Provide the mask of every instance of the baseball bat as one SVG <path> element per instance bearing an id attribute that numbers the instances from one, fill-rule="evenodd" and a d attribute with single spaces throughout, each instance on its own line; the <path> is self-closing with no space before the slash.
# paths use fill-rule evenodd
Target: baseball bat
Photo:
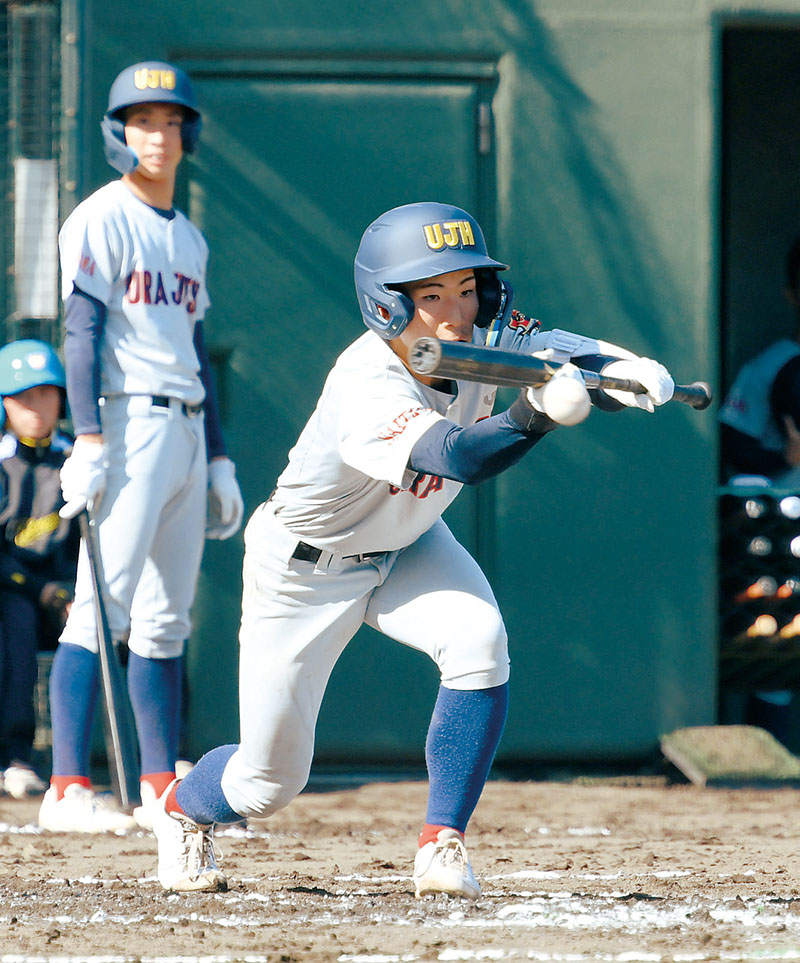
<path id="1" fill-rule="evenodd" d="M 123 673 L 112 638 L 107 617 L 105 601 L 106 590 L 101 557 L 94 520 L 87 511 L 80 512 L 79 521 L 81 536 L 86 547 L 92 581 L 98 640 L 100 671 L 104 710 L 104 731 L 106 748 L 114 796 L 123 809 L 129 810 L 139 802 L 139 761 L 135 725 Z"/>
<path id="2" fill-rule="evenodd" d="M 529 355 L 460 342 L 445 342 L 432 337 L 424 337 L 416 340 L 411 346 L 409 354 L 409 367 L 417 374 L 459 379 L 501 386 L 520 387 L 545 384 L 562 365 Z M 580 370 L 587 388 L 611 389 L 645 394 L 645 388 L 634 380 L 603 375 L 592 371 Z M 673 398 L 699 410 L 707 408 L 712 402 L 712 391 L 707 383 L 698 381 L 690 385 L 676 385 Z"/>

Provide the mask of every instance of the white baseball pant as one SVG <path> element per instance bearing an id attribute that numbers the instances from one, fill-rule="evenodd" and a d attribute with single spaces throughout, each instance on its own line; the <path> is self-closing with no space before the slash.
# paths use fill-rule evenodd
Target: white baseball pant
<path id="1" fill-rule="evenodd" d="M 173 658 L 181 655 L 191 627 L 190 614 L 204 545 L 207 498 L 207 469 L 203 414 L 187 415 L 174 399 L 167 408 L 154 405 L 148 396 L 115 396 L 107 399 L 101 411 L 109 464 L 106 487 L 95 515 L 104 576 L 108 590 L 107 616 L 113 638 L 127 640 L 131 651 L 144 658 Z M 98 647 L 91 577 L 85 546 L 81 545 L 74 602 L 60 640 L 95 651 Z"/>
<path id="2" fill-rule="evenodd" d="M 510 676 L 506 631 L 491 588 L 478 565 L 440 519 L 411 546 L 371 559 L 328 557 L 316 564 L 290 558 L 298 540 L 275 520 L 270 502 L 255 512 L 245 531 L 244 591 L 240 643 L 240 744 L 223 771 L 222 788 L 231 807 L 244 816 L 266 816 L 286 805 L 306 785 L 313 756 L 315 726 L 325 689 L 336 661 L 363 621 L 393 639 L 429 655 L 437 663 L 445 687 L 470 690 L 502 685 Z"/>

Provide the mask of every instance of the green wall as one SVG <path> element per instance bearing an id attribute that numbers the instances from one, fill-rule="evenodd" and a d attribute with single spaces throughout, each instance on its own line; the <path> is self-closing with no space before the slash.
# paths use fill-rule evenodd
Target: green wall
<path id="1" fill-rule="evenodd" d="M 163 57 L 184 62 L 213 101 L 207 132 L 185 189 L 192 215 L 213 224 L 209 341 L 218 349 L 229 440 L 251 510 L 268 494 L 336 352 L 360 333 L 349 272 L 360 229 L 387 205 L 393 164 L 419 174 L 421 188 L 463 189 L 489 223 L 496 256 L 511 263 L 518 306 L 553 326 L 599 336 L 664 362 L 680 381 L 718 380 L 720 47 L 729 4 L 684 0 L 471 0 L 353 5 L 335 0 L 295 2 L 142 1 L 133 8 L 82 0 L 81 128 L 85 140 L 79 195 L 109 179 L 96 130 L 109 84 L 119 68 L 136 59 Z M 679 726 L 712 723 L 716 713 L 715 419 L 675 404 L 655 413 L 593 414 L 585 424 L 550 437 L 518 466 L 469 501 L 456 522 L 487 568 L 508 623 L 513 664 L 512 709 L 499 758 L 509 761 L 639 758 L 655 750 L 659 734 Z M 355 180 L 329 162 L 348 150 L 347 133 L 361 122 L 359 111 L 340 110 L 336 124 L 291 111 L 262 85 L 280 75 L 302 85 L 316 71 L 355 83 L 366 64 L 436 86 L 436 78 L 461 71 L 492 87 L 493 145 L 483 164 L 459 173 L 467 147 L 422 168 L 415 155 L 413 136 L 432 137 L 432 127 L 407 128 L 402 99 L 379 135 L 359 138 L 364 173 Z M 378 762 L 417 761 L 437 680 L 423 659 L 365 632 L 346 652 L 334 675 L 319 727 L 319 758 Z M 207 547 L 191 651 L 191 736 L 195 751 L 236 738 L 235 665 L 242 543 Z M 216 97 L 233 76 L 229 109 Z M 247 117 L 239 99 L 266 107 Z M 280 165 L 281 147 L 303 162 Z M 220 243 L 227 207 L 231 245 Z M 800 15 L 800 2 L 771 8 Z"/>

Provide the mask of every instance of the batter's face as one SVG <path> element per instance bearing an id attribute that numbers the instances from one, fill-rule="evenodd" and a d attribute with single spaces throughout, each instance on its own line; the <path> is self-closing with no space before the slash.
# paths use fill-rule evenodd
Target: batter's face
<path id="1" fill-rule="evenodd" d="M 419 338 L 432 336 L 444 341 L 456 341 L 471 342 L 474 324 L 478 311 L 478 300 L 475 276 L 472 269 L 465 269 L 405 284 L 404 290 L 414 303 L 415 315 L 399 337 L 390 342 L 392 348 L 406 364 L 410 346 Z M 420 381 L 430 384 L 435 380 L 416 375 Z"/>
<path id="2" fill-rule="evenodd" d="M 52 384 L 32 387 L 15 395 L 3 398 L 8 426 L 18 438 L 44 439 L 54 431 L 60 413 L 62 398 L 60 389 Z"/>
<path id="3" fill-rule="evenodd" d="M 181 131 L 183 120 L 183 110 L 179 105 L 158 103 L 145 103 L 128 108 L 124 127 L 126 143 L 136 154 L 139 162 L 134 174 L 147 181 L 174 183 L 177 168 L 183 155 Z"/>

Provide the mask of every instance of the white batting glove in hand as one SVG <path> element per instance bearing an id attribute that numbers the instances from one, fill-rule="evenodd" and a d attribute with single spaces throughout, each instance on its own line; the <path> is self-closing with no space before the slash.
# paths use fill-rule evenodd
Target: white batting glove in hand
<path id="1" fill-rule="evenodd" d="M 64 463 L 60 471 L 60 483 L 65 504 L 58 513 L 62 518 L 69 519 L 73 518 L 86 508 L 96 509 L 105 490 L 108 464 L 105 444 L 84 440 L 80 434 L 75 442 L 71 453 Z"/>
<path id="2" fill-rule="evenodd" d="M 672 398 L 675 384 L 667 369 L 661 364 L 651 359 L 640 357 L 632 360 L 624 359 L 611 362 L 603 367 L 602 374 L 609 376 L 635 380 L 645 388 L 646 393 L 634 394 L 630 392 L 613 389 L 603 389 L 608 395 L 626 406 L 637 407 L 652 413 L 656 407 L 664 404 Z"/>
<path id="3" fill-rule="evenodd" d="M 562 365 L 544 385 L 528 387 L 527 398 L 534 409 L 545 414 L 552 420 L 559 424 L 569 426 L 581 423 L 590 414 L 591 402 L 580 370 L 571 362 Z"/>
<path id="4" fill-rule="evenodd" d="M 230 538 L 241 526 L 244 510 L 244 503 L 236 477 L 234 464 L 228 457 L 213 459 L 208 465 L 209 479 L 209 500 L 206 538 L 220 540 Z"/>

